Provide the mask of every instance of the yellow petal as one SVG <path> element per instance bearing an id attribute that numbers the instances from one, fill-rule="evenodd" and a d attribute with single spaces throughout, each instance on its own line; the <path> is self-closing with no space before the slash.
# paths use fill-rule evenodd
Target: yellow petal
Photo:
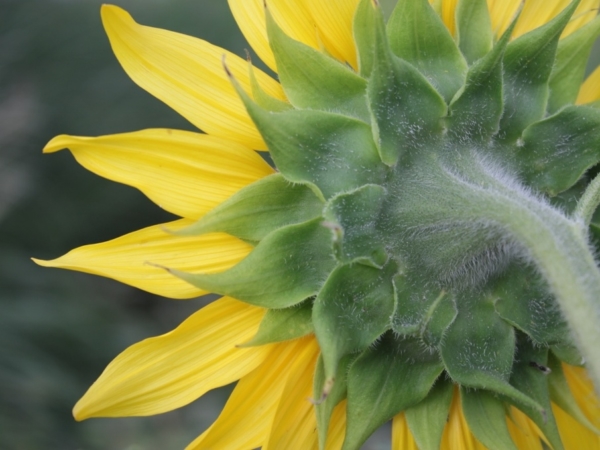
<path id="1" fill-rule="evenodd" d="M 264 361 L 273 347 L 267 346 L 240 349 L 235 346 L 253 337 L 264 314 L 264 309 L 251 306 L 230 298 L 222 298 L 193 314 L 174 330 L 161 336 L 147 339 L 131 346 L 113 360 L 74 408 L 74 415 L 79 420 L 94 417 L 144 416 L 157 414 L 178 408 L 195 400 L 211 389 L 225 385 L 237 380 L 253 370 Z"/>
<path id="2" fill-rule="evenodd" d="M 572 2 L 570 0 L 526 0 L 524 4 L 519 20 L 512 35 L 513 39 L 522 35 L 550 21 Z M 493 28 L 497 36 L 503 33 L 509 26 L 522 2 L 521 0 L 488 0 L 488 5 L 490 12 Z M 595 17 L 599 2 L 598 0 L 583 0 L 578 7 L 573 16 L 570 22 L 564 30 L 562 37 L 567 36 L 587 23 Z"/>
<path id="3" fill-rule="evenodd" d="M 347 421 L 346 414 L 347 400 L 342 400 L 334 409 L 331 416 L 329 430 L 328 429 L 327 440 L 325 446 L 325 450 L 337 450 L 341 449 L 344 441 L 346 430 Z"/>
<path id="4" fill-rule="evenodd" d="M 276 71 L 275 59 L 269 45 L 268 41 L 264 8 L 264 0 L 228 0 L 229 6 L 240 29 L 257 54 L 267 66 Z M 287 35 L 314 48 L 319 49 L 320 45 L 314 21 L 305 0 L 269 0 L 268 7 L 275 20 Z"/>
<path id="5" fill-rule="evenodd" d="M 456 388 L 450 410 L 448 421 L 444 430 L 440 450 L 487 450 L 480 442 L 475 439 L 470 430 L 463 414 L 459 394 Z"/>
<path id="6" fill-rule="evenodd" d="M 225 55 L 228 68 L 246 91 L 251 92 L 247 61 L 206 42 L 189 36 L 137 24 L 126 11 L 114 6 L 104 5 L 102 9 L 102 19 L 113 50 L 120 63 L 134 82 L 178 112 L 193 124 L 209 134 L 224 137 L 246 145 L 254 149 L 266 149 L 264 143 L 226 74 L 221 60 Z M 259 70 L 255 70 L 255 74 L 263 89 L 272 96 L 283 99 L 283 93 L 278 83 Z"/>
<path id="7" fill-rule="evenodd" d="M 600 437 L 581 424 L 557 406 L 553 404 L 553 411 L 565 449 L 596 449 L 600 448 Z"/>
<path id="8" fill-rule="evenodd" d="M 108 179 L 138 188 L 160 207 L 174 214 L 191 219 L 197 219 L 247 185 L 272 173 L 270 166 L 254 151 L 237 143 L 203 134 L 167 129 L 150 129 L 136 132 L 96 137 L 57 136 L 46 145 L 44 152 L 49 153 L 69 148 L 78 162 L 89 170 Z"/>
<path id="9" fill-rule="evenodd" d="M 600 0 L 582 0 L 580 4 L 562 35 L 563 38 L 567 36 L 583 26 L 593 20 L 597 17 L 598 9 L 600 6 Z"/>
<path id="10" fill-rule="evenodd" d="M 281 395 L 281 400 L 278 406 L 272 425 L 272 430 L 268 442 L 262 450 L 297 449 L 312 449 L 317 447 L 316 418 L 313 405 L 309 400 L 312 396 L 313 376 L 319 351 L 316 339 L 312 336 L 299 355 L 294 366 L 291 370 L 291 374 Z"/>
<path id="11" fill-rule="evenodd" d="M 295 364 L 297 357 L 307 345 L 309 341 L 303 339 L 295 341 L 277 344 L 261 365 L 241 379 L 236 386 L 219 417 L 212 426 L 187 447 L 187 450 L 218 449 L 248 449 L 260 447 L 267 440 L 282 392 Z"/>
<path id="12" fill-rule="evenodd" d="M 103 243 L 84 246 L 73 250 L 61 257 L 50 261 L 33 260 L 39 265 L 74 270 L 107 277 L 161 296 L 179 299 L 196 297 L 208 293 L 192 286 L 153 264 L 192 273 L 197 272 L 208 273 L 224 271 L 236 264 L 252 250 L 251 246 L 231 236 L 221 233 L 212 233 L 200 236 L 177 236 L 164 230 L 177 230 L 191 225 L 194 221 L 182 219 L 168 224 L 152 226 Z"/>
<path id="13" fill-rule="evenodd" d="M 577 104 L 583 104 L 592 102 L 600 100 L 600 67 L 597 67 L 587 78 L 582 85 L 579 92 L 578 97 L 576 101 Z"/>
<path id="14" fill-rule="evenodd" d="M 493 31 L 498 38 L 508 27 L 512 22 L 523 0 L 487 0 Z"/>
<path id="15" fill-rule="evenodd" d="M 306 0 L 307 4 L 315 22 L 319 32 L 319 36 L 323 42 L 328 52 L 341 61 L 349 63 L 352 67 L 357 68 L 357 57 L 353 34 L 353 22 L 354 16 L 359 0 Z"/>
<path id="16" fill-rule="evenodd" d="M 452 35 L 455 35 L 455 11 L 459 0 L 444 0 L 442 4 L 442 18 L 447 27 Z"/>
<path id="17" fill-rule="evenodd" d="M 507 426 L 510 434 L 518 449 L 521 450 L 543 450 L 542 440 L 547 441 L 546 440 L 541 431 L 529 417 L 515 407 L 510 407 L 510 414 L 507 421 Z"/>
<path id="18" fill-rule="evenodd" d="M 408 426 L 404 413 L 400 413 L 393 418 L 392 425 L 392 441 L 391 450 L 419 450 Z"/>
<path id="19" fill-rule="evenodd" d="M 594 387 L 585 369 L 581 367 L 577 367 L 563 364 L 563 370 L 568 384 L 571 391 L 582 411 L 594 426 L 600 429 L 600 399 L 596 394 Z"/>

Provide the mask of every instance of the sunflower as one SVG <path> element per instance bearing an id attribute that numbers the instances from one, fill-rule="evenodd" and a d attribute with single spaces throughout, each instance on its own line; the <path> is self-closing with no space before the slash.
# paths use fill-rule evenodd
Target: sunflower
<path id="1" fill-rule="evenodd" d="M 600 380 L 597 344 L 600 279 L 589 241 L 598 228 L 592 214 L 600 202 L 600 178 L 592 180 L 600 160 L 600 70 L 583 81 L 586 62 L 600 28 L 597 0 L 399 0 L 387 22 L 376 0 L 228 0 L 233 16 L 259 58 L 278 75 L 278 81 L 240 57 L 199 39 L 137 24 L 126 11 L 104 4 L 101 18 L 118 61 L 136 83 L 186 118 L 204 133 L 159 128 L 99 137 L 56 136 L 44 147 L 47 154 L 68 148 L 81 165 L 103 177 L 137 188 L 162 208 L 181 218 L 102 243 L 77 248 L 57 259 L 37 264 L 102 275 L 167 298 L 186 299 L 213 293 L 223 295 L 169 333 L 134 344 L 113 360 L 74 408 L 75 419 L 154 415 L 182 407 L 210 390 L 238 381 L 219 418 L 187 448 L 192 449 L 358 449 L 380 425 L 392 419 L 392 449 L 599 449 L 600 403 L 591 380 Z M 275 164 L 265 163 L 268 150 Z"/>

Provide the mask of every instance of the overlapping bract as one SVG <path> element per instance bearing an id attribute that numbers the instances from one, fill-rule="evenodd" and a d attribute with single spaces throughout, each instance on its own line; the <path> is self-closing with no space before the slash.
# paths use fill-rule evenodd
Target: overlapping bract
<path id="1" fill-rule="evenodd" d="M 359 3 L 354 25 L 359 69 L 358 73 L 284 34 L 267 9 L 266 20 L 269 39 L 284 91 L 295 109 L 277 112 L 254 101 L 232 76 L 239 94 L 263 138 L 282 177 L 291 183 L 278 186 L 277 197 L 305 185 L 312 194 L 313 215 L 321 203 L 320 219 L 279 227 L 281 211 L 276 200 L 270 215 L 261 214 L 261 227 L 274 224 L 273 231 L 262 238 L 246 261 L 221 275 L 178 275 L 197 286 L 230 295 L 271 309 L 312 303 L 312 326 L 298 327 L 308 333 L 314 330 L 322 352 L 315 384 L 315 397 L 324 401 L 317 407 L 322 446 L 334 405 L 347 398 L 348 427 L 343 449 L 357 449 L 384 421 L 405 410 L 417 444 L 426 449 L 438 447 L 450 405 L 445 394 L 435 401 L 445 383 L 442 371 L 461 387 L 462 407 L 471 430 L 480 441 L 492 448 L 515 448 L 509 429 L 496 426 L 505 415 L 505 405 L 515 405 L 534 421 L 554 448 L 561 448 L 561 438 L 552 413 L 550 395 L 571 397 L 567 389 L 550 389 L 544 370 L 557 356 L 580 364 L 560 313 L 534 271 L 528 270 L 509 249 L 489 264 L 486 274 L 475 273 L 483 255 L 506 244 L 490 230 L 461 232 L 460 226 L 449 225 L 420 248 L 424 223 L 461 222 L 449 212 L 453 204 L 439 205 L 429 201 L 427 172 L 459 166 L 467 158 L 496 158 L 503 169 L 519 175 L 527 187 L 541 194 L 554 195 L 572 189 L 587 169 L 600 161 L 597 133 L 600 118 L 592 107 L 572 106 L 582 77 L 584 60 L 599 29 L 596 20 L 564 40 L 559 40 L 580 2 L 574 2 L 543 26 L 510 41 L 516 21 L 496 40 L 484 1 L 463 1 L 457 13 L 456 33 L 465 39 L 483 31 L 491 41 L 478 46 L 459 45 L 426 0 L 400 1 L 386 27 L 381 11 L 369 0 Z M 447 411 L 433 424 L 428 416 L 412 413 L 428 402 Z M 264 320 L 263 329 L 273 329 L 272 342 L 282 339 L 275 315 Z M 256 185 L 242 190 L 237 197 L 241 206 L 247 191 L 250 203 Z M 480 178 L 475 164 L 463 164 L 472 180 Z M 479 29 L 474 32 L 467 18 L 477 14 Z M 440 273 L 440 264 L 454 265 L 452 274 Z M 564 151 L 556 147 L 556 142 L 570 143 Z M 201 230 L 211 219 L 206 219 L 195 226 Z M 257 342 L 270 342 L 267 332 Z M 425 434 L 435 430 L 436 440 Z"/>

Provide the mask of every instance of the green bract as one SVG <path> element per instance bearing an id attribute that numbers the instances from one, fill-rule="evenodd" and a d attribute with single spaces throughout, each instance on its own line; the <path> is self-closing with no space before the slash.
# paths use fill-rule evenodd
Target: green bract
<path id="1" fill-rule="evenodd" d="M 556 207 L 555 196 L 580 198 L 586 172 L 600 161 L 600 112 L 593 107 L 573 106 L 591 44 L 600 31 L 598 18 L 560 43 L 559 38 L 579 2 L 575 1 L 549 23 L 510 42 L 511 28 L 495 41 L 485 0 L 462 0 L 457 9 L 457 36 L 455 40 L 426 0 L 400 0 L 387 24 L 374 0 L 360 2 L 353 29 L 359 54 L 359 72 L 285 35 L 267 12 L 268 32 L 283 87 L 292 107 L 267 97 L 257 86 L 248 94 L 234 84 L 265 141 L 279 173 L 246 187 L 184 233 L 226 232 L 256 245 L 254 251 L 238 265 L 220 274 L 176 274 L 198 287 L 270 309 L 250 346 L 282 341 L 314 332 L 323 351 L 315 378 L 318 425 L 322 447 L 333 407 L 347 397 L 348 428 L 344 449 L 358 449 L 376 428 L 403 410 L 420 449 L 438 449 L 454 385 L 460 386 L 463 411 L 474 436 L 491 449 L 516 449 L 504 424 L 506 405 L 516 405 L 540 427 L 555 450 L 562 447 L 550 405 L 551 399 L 586 424 L 565 383 L 559 361 L 582 364 L 574 342 L 588 359 L 589 369 L 598 379 L 598 351 L 585 338 L 599 318 L 600 277 L 587 243 L 587 222 L 569 206 Z"/>

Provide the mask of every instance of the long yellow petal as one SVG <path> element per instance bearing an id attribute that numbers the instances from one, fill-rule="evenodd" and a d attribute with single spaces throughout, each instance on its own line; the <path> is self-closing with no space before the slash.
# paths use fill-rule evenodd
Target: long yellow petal
<path id="1" fill-rule="evenodd" d="M 329 53 L 340 60 L 349 63 L 352 67 L 357 68 L 357 57 L 353 34 L 353 22 L 354 16 L 359 0 L 306 0 L 308 6 L 318 29 L 320 37 Z"/>
<path id="2" fill-rule="evenodd" d="M 462 411 L 459 392 L 456 388 L 450 410 L 448 421 L 444 430 L 440 450 L 488 450 L 478 441 L 477 441 L 471 432 Z"/>
<path id="3" fill-rule="evenodd" d="M 277 344 L 261 365 L 241 379 L 236 386 L 219 417 L 208 429 L 188 446 L 186 450 L 221 449 L 250 449 L 260 447 L 267 440 L 282 392 L 294 366 L 297 356 L 310 343 L 305 339 Z"/>
<path id="4" fill-rule="evenodd" d="M 312 396 L 313 377 L 317 358 L 319 353 L 319 349 L 316 339 L 311 338 L 298 357 L 294 366 L 291 370 L 291 374 L 281 395 L 281 399 L 272 426 L 272 431 L 268 441 L 262 450 L 297 449 L 313 449 L 317 447 L 316 417 L 314 410 L 314 406 L 309 400 Z"/>
<path id="5" fill-rule="evenodd" d="M 225 385 L 237 380 L 253 370 L 265 360 L 272 348 L 268 346 L 241 349 L 235 346 L 253 337 L 264 314 L 264 309 L 251 306 L 230 298 L 222 298 L 193 314 L 174 330 L 164 335 L 144 340 L 128 348 L 110 363 L 102 374 L 75 406 L 74 415 L 79 420 L 94 417 L 144 416 L 157 414 L 178 408 L 195 400 L 211 389 Z"/>
<path id="6" fill-rule="evenodd" d="M 83 137 L 60 135 L 51 140 L 44 149 L 45 154 L 69 148 L 78 162 L 89 170 L 108 179 L 138 188 L 160 207 L 181 217 L 197 219 L 247 185 L 272 173 L 270 166 L 253 150 L 228 140 L 192 132 L 166 129 L 151 129 L 136 132 L 94 137 Z"/>
<path id="7" fill-rule="evenodd" d="M 276 71 L 275 59 L 268 42 L 264 6 L 264 0 L 228 0 L 229 6 L 240 29 L 257 54 L 267 66 Z M 305 0 L 268 0 L 268 7 L 275 20 L 285 33 L 294 39 L 319 50 L 320 45 L 314 21 Z"/>
<path id="8" fill-rule="evenodd" d="M 600 100 L 600 67 L 597 67 L 587 78 L 582 85 L 579 92 L 578 97 L 576 101 L 577 104 L 583 104 L 592 102 Z"/>
<path id="9" fill-rule="evenodd" d="M 581 367 L 577 367 L 563 364 L 563 370 L 569 387 L 582 411 L 594 426 L 600 429 L 600 399 L 596 393 L 593 385 L 585 369 Z"/>
<path id="10" fill-rule="evenodd" d="M 391 450 L 419 450 L 408 426 L 404 413 L 400 413 L 393 418 L 392 425 L 392 441 Z"/>
<path id="11" fill-rule="evenodd" d="M 246 61 L 220 48 L 193 37 L 137 24 L 126 11 L 114 6 L 104 5 L 102 9 L 102 19 L 113 50 L 122 66 L 134 82 L 178 112 L 193 124 L 209 134 L 224 137 L 244 144 L 254 149 L 266 149 L 265 145 L 225 72 L 221 60 L 225 55 L 228 68 L 246 91 L 251 92 L 248 65 Z M 279 84 L 258 69 L 255 74 L 263 89 L 270 95 L 283 99 L 283 93 Z"/>
<path id="12" fill-rule="evenodd" d="M 596 449 L 600 448 L 600 437 L 573 418 L 557 406 L 553 404 L 553 411 L 565 449 Z"/>
<path id="13" fill-rule="evenodd" d="M 84 246 L 73 250 L 61 257 L 50 261 L 33 260 L 39 265 L 74 270 L 107 277 L 161 296 L 179 299 L 191 298 L 209 293 L 192 286 L 153 264 L 193 273 L 197 272 L 208 273 L 224 271 L 236 264 L 252 250 L 251 246 L 231 236 L 221 233 L 212 233 L 200 236 L 177 236 L 164 230 L 177 230 L 193 224 L 192 220 L 182 219 L 168 224 L 152 226 L 103 243 Z"/>

